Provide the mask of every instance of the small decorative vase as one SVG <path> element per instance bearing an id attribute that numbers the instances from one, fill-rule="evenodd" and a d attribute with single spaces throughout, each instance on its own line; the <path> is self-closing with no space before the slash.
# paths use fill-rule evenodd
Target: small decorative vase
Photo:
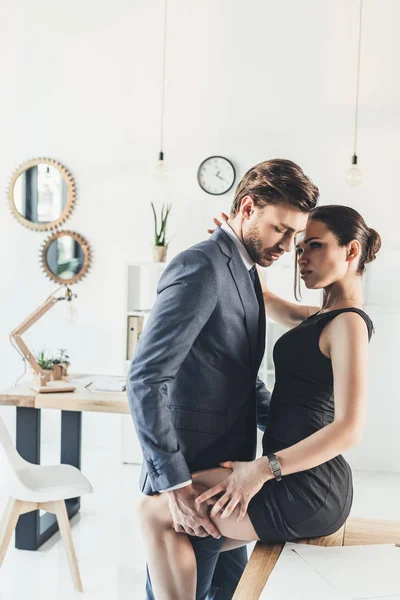
<path id="1" fill-rule="evenodd" d="M 68 362 L 62 362 L 64 363 L 60 363 L 60 364 L 62 371 L 62 377 L 63 377 L 67 376 L 68 372 L 68 368 L 70 365 L 70 363 Z"/>
<path id="2" fill-rule="evenodd" d="M 47 384 L 51 379 L 52 374 L 52 370 L 42 370 L 37 376 L 37 380 L 39 385 L 42 386 L 47 385 Z"/>
<path id="3" fill-rule="evenodd" d="M 54 381 L 58 381 L 62 379 L 64 372 L 62 364 L 58 363 L 60 364 L 54 364 L 52 368 L 52 380 Z"/>
<path id="4" fill-rule="evenodd" d="M 168 247 L 169 246 L 154 246 L 153 249 L 153 261 L 156 262 L 166 262 L 166 258 Z"/>

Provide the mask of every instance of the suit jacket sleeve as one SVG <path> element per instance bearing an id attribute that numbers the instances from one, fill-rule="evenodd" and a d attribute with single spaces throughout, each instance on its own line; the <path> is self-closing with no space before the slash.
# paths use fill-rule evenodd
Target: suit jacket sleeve
<path id="1" fill-rule="evenodd" d="M 214 310 L 218 296 L 218 285 L 215 269 L 210 258 L 201 249 L 190 249 L 178 255 L 168 266 L 159 282 L 157 299 L 139 341 L 129 370 L 127 382 L 127 392 L 130 409 L 144 457 L 153 491 L 160 491 L 191 479 L 191 475 L 184 457 L 180 449 L 168 406 L 168 385 L 175 377 L 181 365 L 199 334 Z"/>
<path id="2" fill-rule="evenodd" d="M 269 412 L 271 397 L 271 393 L 266 387 L 263 381 L 257 376 L 256 385 L 256 394 L 257 416 L 257 425 L 260 430 L 264 432 L 268 425 L 269 417 Z"/>

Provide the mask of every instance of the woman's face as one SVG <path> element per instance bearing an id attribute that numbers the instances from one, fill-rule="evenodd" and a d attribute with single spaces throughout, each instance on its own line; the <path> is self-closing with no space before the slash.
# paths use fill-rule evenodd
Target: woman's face
<path id="1" fill-rule="evenodd" d="M 328 230 L 324 223 L 316 220 L 309 220 L 305 230 L 301 235 L 296 245 L 297 258 L 301 277 L 308 289 L 318 289 L 325 288 L 331 284 L 343 278 L 347 273 L 349 264 L 346 259 L 348 250 L 347 246 L 339 246 L 338 241 L 334 234 Z"/>

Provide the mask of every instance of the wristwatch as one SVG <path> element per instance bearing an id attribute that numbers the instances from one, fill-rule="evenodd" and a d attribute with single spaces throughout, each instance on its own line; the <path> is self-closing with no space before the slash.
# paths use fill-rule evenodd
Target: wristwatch
<path id="1" fill-rule="evenodd" d="M 279 459 L 274 453 L 272 453 L 267 455 L 269 466 L 274 476 L 277 481 L 281 481 L 282 477 L 281 466 Z"/>

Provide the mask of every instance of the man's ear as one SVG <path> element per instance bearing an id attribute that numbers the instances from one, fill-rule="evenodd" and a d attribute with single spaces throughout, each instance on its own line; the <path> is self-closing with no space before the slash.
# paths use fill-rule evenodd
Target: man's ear
<path id="1" fill-rule="evenodd" d="M 241 214 L 244 219 L 248 219 L 254 214 L 255 206 L 254 201 L 252 197 L 248 195 L 243 198 L 241 202 L 240 210 Z"/>

